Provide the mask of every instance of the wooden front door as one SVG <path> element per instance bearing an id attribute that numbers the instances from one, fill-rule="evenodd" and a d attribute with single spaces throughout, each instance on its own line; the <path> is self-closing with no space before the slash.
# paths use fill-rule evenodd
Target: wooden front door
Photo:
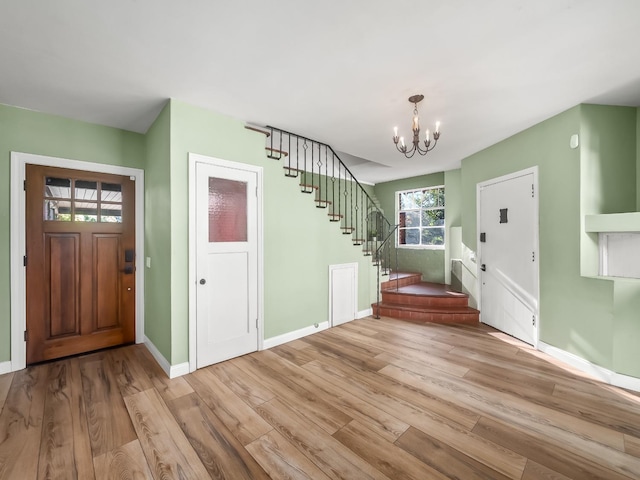
<path id="1" fill-rule="evenodd" d="M 34 165 L 26 165 L 26 318 L 27 364 L 133 342 L 135 337 L 135 182 L 129 177 Z"/>

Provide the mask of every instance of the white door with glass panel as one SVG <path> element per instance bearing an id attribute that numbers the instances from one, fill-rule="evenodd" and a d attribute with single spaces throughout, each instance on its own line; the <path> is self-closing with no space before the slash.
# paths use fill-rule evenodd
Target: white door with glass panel
<path id="1" fill-rule="evenodd" d="M 481 302 L 480 301 L 481 321 L 530 344 L 535 344 L 537 336 L 538 294 L 538 265 L 537 250 L 538 226 L 536 190 L 537 182 L 534 171 L 528 170 L 479 184 L 478 196 L 479 204 L 479 242 Z"/>
<path id="2" fill-rule="evenodd" d="M 197 293 L 196 362 L 198 368 L 258 350 L 258 221 L 257 172 L 196 162 L 196 251 Z"/>

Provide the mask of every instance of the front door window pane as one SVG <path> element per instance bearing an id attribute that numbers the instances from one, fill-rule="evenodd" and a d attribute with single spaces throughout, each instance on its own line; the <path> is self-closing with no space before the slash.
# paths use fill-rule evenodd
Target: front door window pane
<path id="1" fill-rule="evenodd" d="M 209 202 L 208 206 L 209 220 L 209 242 L 247 242 L 247 183 L 214 177 L 209 177 Z"/>
<path id="2" fill-rule="evenodd" d="M 78 201 L 91 201 L 93 202 L 97 201 L 97 182 L 91 181 L 75 180 L 75 199 Z"/>
<path id="3" fill-rule="evenodd" d="M 108 202 L 122 202 L 122 188 L 120 184 L 102 183 L 101 186 L 101 201 Z"/>
<path id="4" fill-rule="evenodd" d="M 44 221 L 71 221 L 71 200 L 64 200 L 44 199 Z"/>
<path id="5" fill-rule="evenodd" d="M 45 198 L 70 199 L 71 197 L 71 180 L 67 178 L 45 177 L 45 190 L 44 194 Z"/>
<path id="6" fill-rule="evenodd" d="M 75 222 L 97 222 L 98 216 L 98 204 L 91 202 L 85 202 L 75 201 Z"/>

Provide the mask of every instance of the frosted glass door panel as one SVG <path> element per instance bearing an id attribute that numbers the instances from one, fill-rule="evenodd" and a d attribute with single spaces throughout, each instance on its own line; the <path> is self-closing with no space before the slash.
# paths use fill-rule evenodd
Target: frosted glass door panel
<path id="1" fill-rule="evenodd" d="M 209 215 L 209 242 L 247 242 L 247 183 L 216 177 L 209 177 L 208 209 Z"/>

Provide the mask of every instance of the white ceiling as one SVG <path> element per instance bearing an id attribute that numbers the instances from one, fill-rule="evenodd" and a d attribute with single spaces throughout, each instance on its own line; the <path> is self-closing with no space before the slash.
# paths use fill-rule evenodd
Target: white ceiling
<path id="1" fill-rule="evenodd" d="M 170 97 L 257 124 L 269 124 L 331 144 L 336 151 L 347 152 L 357 178 L 373 183 L 459 167 L 461 159 L 581 102 L 640 106 L 640 1 L 636 0 L 394 0 L 326 0 L 311 2 L 300 0 L 55 0 L 0 0 L 0 103 L 13 105 L 144 133 Z M 436 149 L 425 157 L 403 158 L 391 141 L 394 125 L 408 138 L 413 107 L 406 99 L 417 92 L 426 95 L 419 107 L 422 129 L 441 121 L 442 136 Z"/>

